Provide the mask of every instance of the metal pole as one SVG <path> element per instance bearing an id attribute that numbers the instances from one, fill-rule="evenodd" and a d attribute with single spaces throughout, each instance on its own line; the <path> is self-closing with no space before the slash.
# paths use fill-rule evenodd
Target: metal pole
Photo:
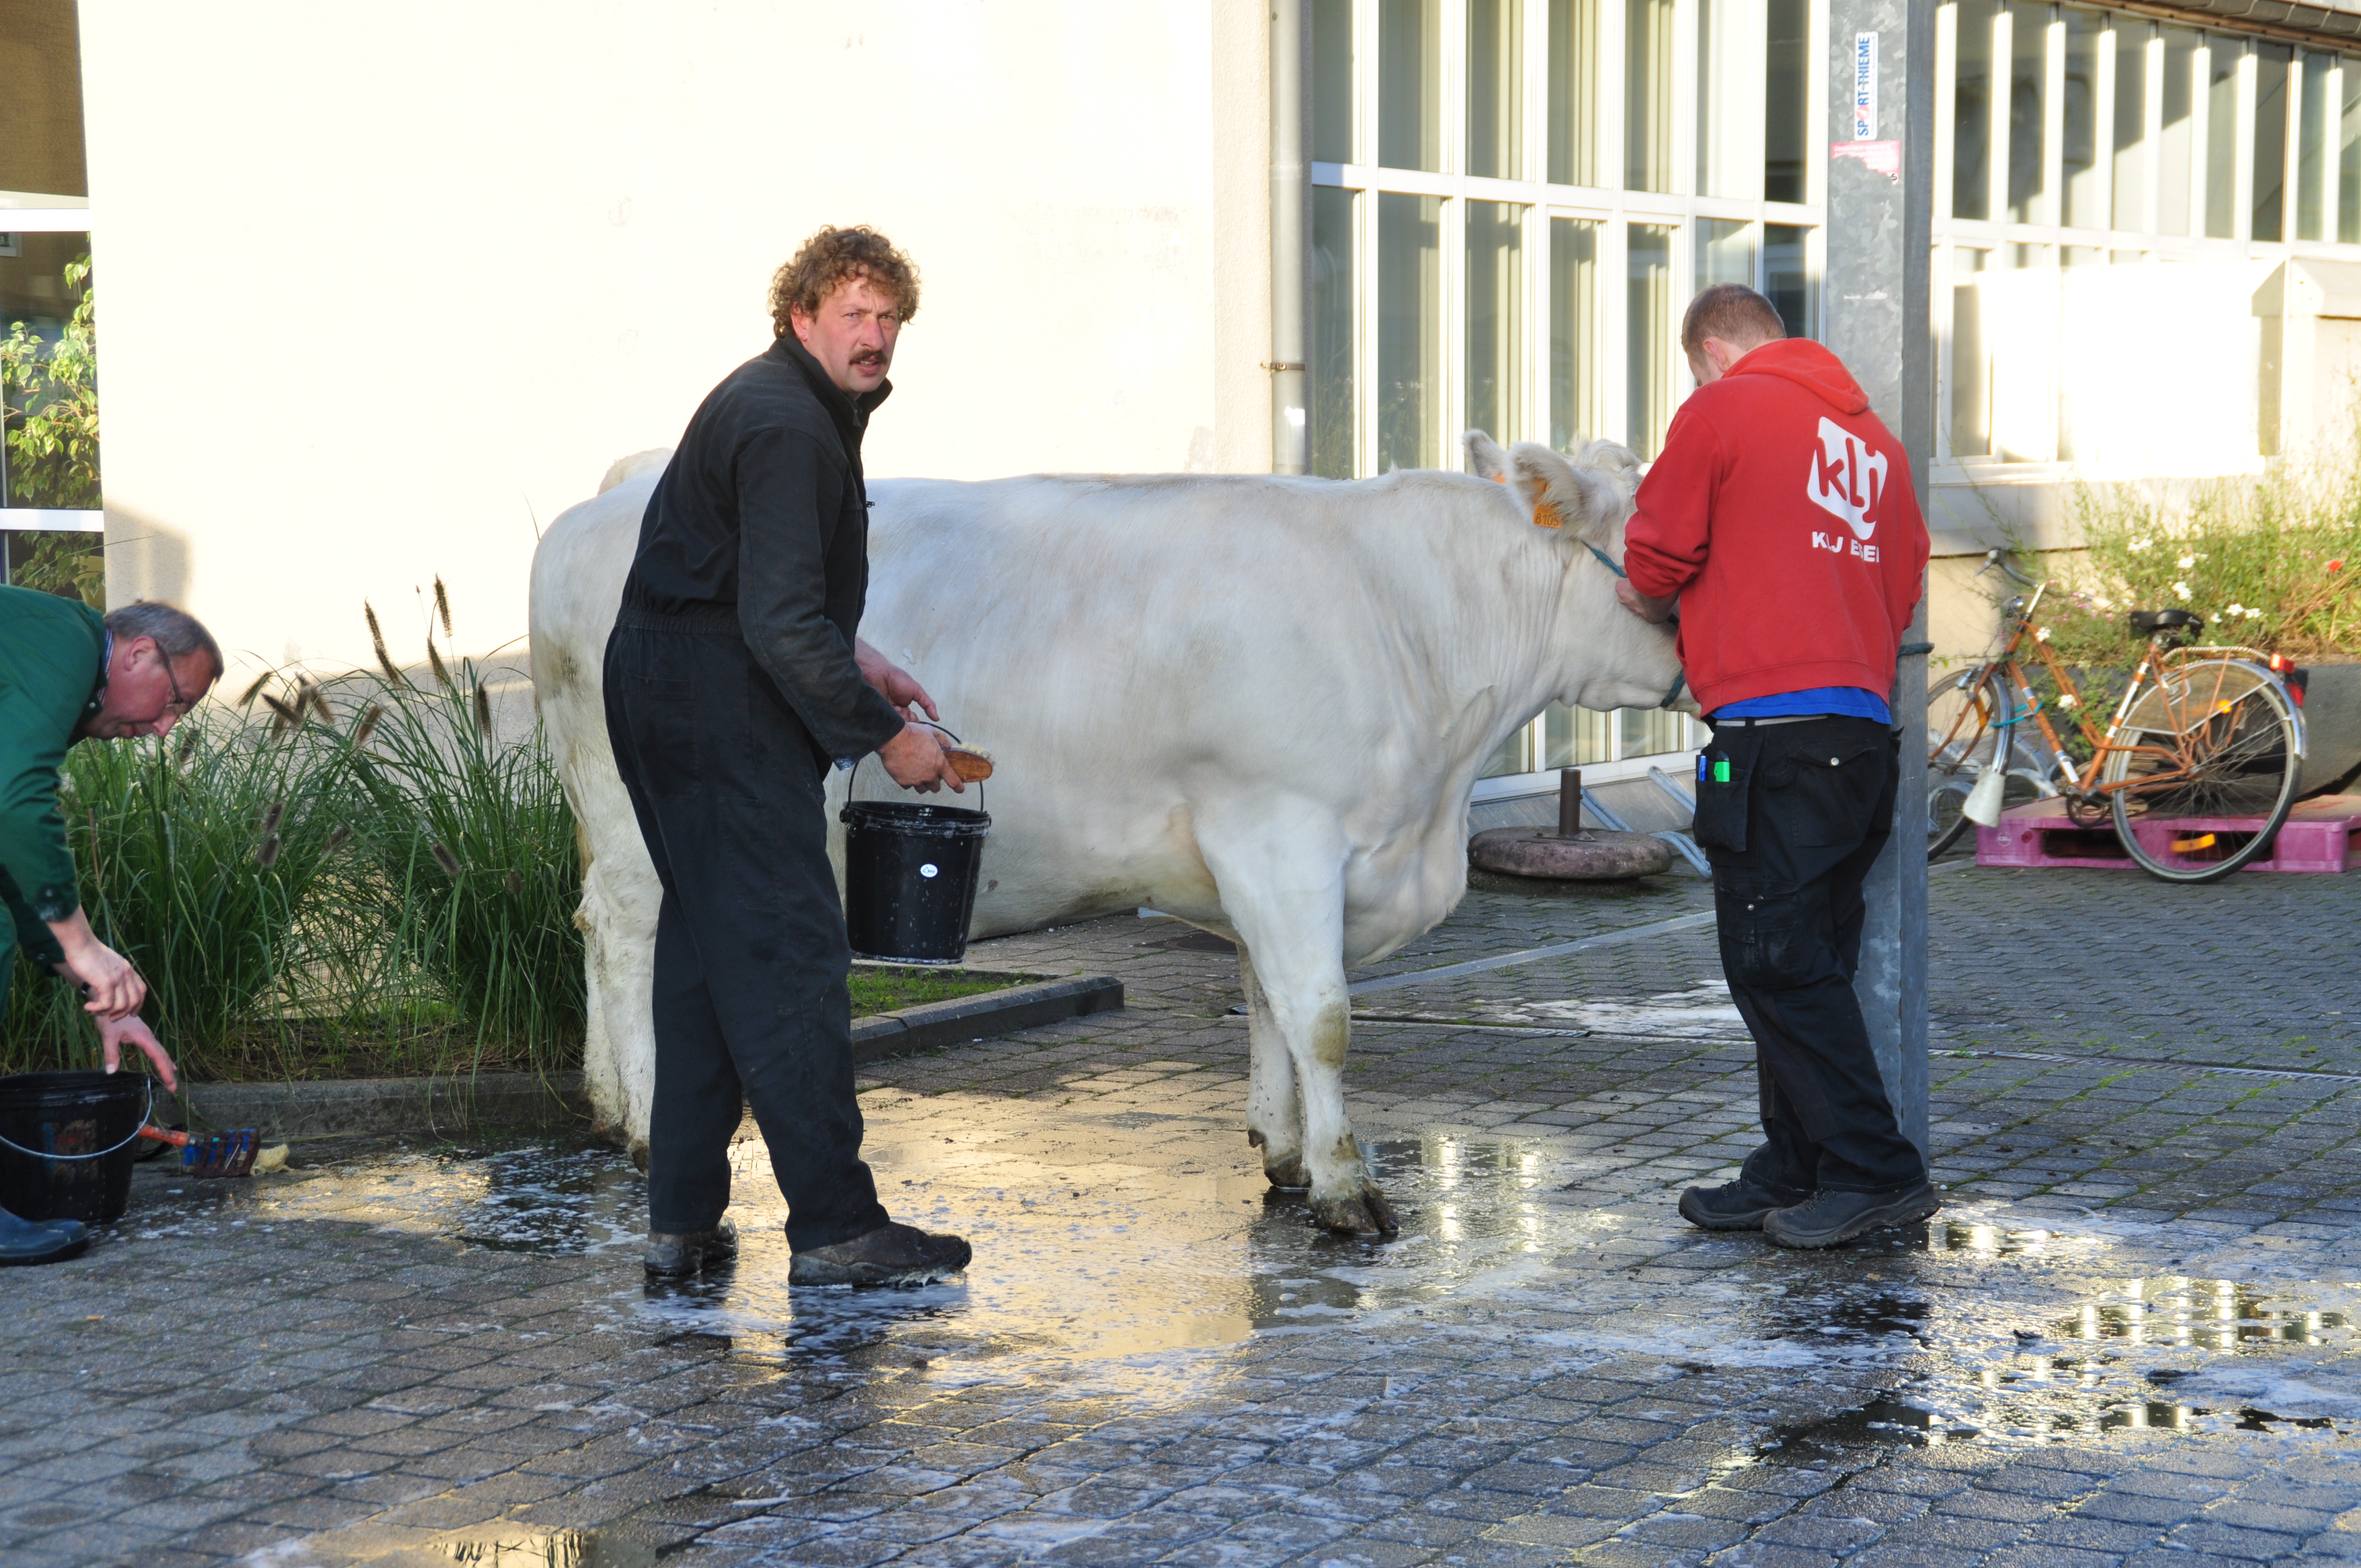
<path id="1" fill-rule="evenodd" d="M 1929 314 L 1936 0 L 1829 0 L 1829 75 L 1824 341 L 1854 373 L 1875 411 L 1908 450 L 1914 488 L 1924 507 L 1935 433 L 1935 383 Z M 1921 650 L 1901 659 L 1890 704 L 1901 739 L 1901 778 L 1892 838 L 1866 883 L 1867 916 L 1856 986 L 1891 1098 L 1906 1134 L 1924 1150 L 1927 1147 L 1927 868 L 1924 849 L 1925 773 L 1926 610 L 1922 580 L 1920 605 L 1904 643 Z"/>
<path id="2" fill-rule="evenodd" d="M 1307 431 L 1308 202 L 1306 69 L 1308 10 L 1302 0 L 1272 0 L 1270 31 L 1271 356 L 1264 367 L 1271 376 L 1273 432 L 1272 472 L 1299 476 L 1307 470 Z"/>

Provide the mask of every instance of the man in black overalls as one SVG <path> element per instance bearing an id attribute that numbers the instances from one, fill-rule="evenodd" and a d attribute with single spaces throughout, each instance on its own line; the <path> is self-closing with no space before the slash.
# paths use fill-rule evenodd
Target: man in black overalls
<path id="1" fill-rule="evenodd" d="M 867 582 L 867 514 L 860 444 L 871 412 L 886 398 L 893 346 L 918 303 L 916 270 L 881 235 L 859 226 L 817 233 L 773 280 L 774 345 L 730 374 L 699 406 L 651 498 L 603 669 L 606 712 L 616 761 L 663 887 L 653 978 L 655 1080 L 649 1139 L 649 1274 L 676 1277 L 735 1255 L 727 1146 L 750 1102 L 789 1208 L 792 1284 L 922 1283 L 962 1269 L 971 1255 L 965 1241 L 890 1222 L 859 1152 L 864 1128 L 855 1095 L 848 986 L 850 949 L 827 845 L 822 782 L 829 766 L 874 751 L 897 784 L 923 790 L 961 786 L 934 733 L 910 720 L 935 707 L 917 683 L 856 638 Z"/>

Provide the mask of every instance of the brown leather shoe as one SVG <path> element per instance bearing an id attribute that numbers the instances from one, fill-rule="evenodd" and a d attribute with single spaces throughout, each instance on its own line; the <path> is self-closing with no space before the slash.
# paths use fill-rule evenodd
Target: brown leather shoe
<path id="1" fill-rule="evenodd" d="M 930 1234 L 906 1224 L 890 1223 L 860 1236 L 825 1247 L 799 1250 L 792 1255 L 789 1277 L 790 1285 L 914 1286 L 934 1282 L 963 1269 L 972 1257 L 969 1243 L 956 1235 Z"/>
<path id="2" fill-rule="evenodd" d="M 713 1229 L 686 1233 L 649 1232 L 643 1253 L 643 1266 L 649 1277 L 678 1279 L 735 1258 L 738 1239 L 733 1223 L 725 1218 Z"/>

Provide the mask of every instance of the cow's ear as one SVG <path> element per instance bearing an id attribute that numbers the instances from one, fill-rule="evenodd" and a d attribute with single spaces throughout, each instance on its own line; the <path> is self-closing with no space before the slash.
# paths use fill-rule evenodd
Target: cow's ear
<path id="1" fill-rule="evenodd" d="M 1617 524 L 1629 513 L 1637 478 L 1637 464 L 1626 449 L 1594 441 L 1577 462 L 1544 445 L 1521 442 L 1510 451 L 1508 482 L 1538 526 L 1566 529 L 1595 544 L 1608 542 Z M 1594 461 L 1605 446 L 1629 459 L 1628 466 L 1619 466 L 1610 460 Z"/>
<path id="2" fill-rule="evenodd" d="M 1508 455 L 1487 433 L 1479 429 L 1469 429 L 1463 436 L 1468 472 L 1477 477 L 1497 482 L 1505 480 L 1509 466 Z"/>

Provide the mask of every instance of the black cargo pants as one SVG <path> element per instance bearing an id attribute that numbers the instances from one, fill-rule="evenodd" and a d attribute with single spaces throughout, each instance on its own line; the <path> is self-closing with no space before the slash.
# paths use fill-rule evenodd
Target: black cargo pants
<path id="1" fill-rule="evenodd" d="M 806 731 L 745 648 L 733 609 L 711 616 L 656 617 L 625 610 L 609 641 L 604 661 L 604 702 L 614 756 L 663 888 L 653 976 L 654 1090 L 649 1140 L 650 1230 L 693 1233 L 717 1224 L 730 1199 L 729 1143 L 750 1102 L 790 1212 L 785 1233 L 794 1250 L 830 1245 L 888 1223 L 860 1152 L 864 1124 L 856 1101 L 847 982 L 851 954 L 827 844 L 821 763 Z"/>
<path id="2" fill-rule="evenodd" d="M 1757 726 L 1720 725 L 1700 758 L 1695 836 L 1712 863 L 1721 959 L 1731 994 L 1756 1043 L 1763 1146 L 1745 1161 L 1745 1176 L 1756 1185 L 1797 1200 L 1817 1190 L 1886 1192 L 1927 1179 L 1924 1158 L 1899 1129 L 1852 985 L 1865 918 L 1862 883 L 1890 837 L 1898 778 L 1897 741 L 1889 727 L 1863 718 L 1829 717 Z"/>

